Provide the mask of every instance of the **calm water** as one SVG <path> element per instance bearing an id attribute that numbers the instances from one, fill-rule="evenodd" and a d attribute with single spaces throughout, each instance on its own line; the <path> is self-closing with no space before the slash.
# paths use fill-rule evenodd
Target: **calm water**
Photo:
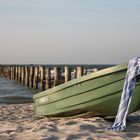
<path id="1" fill-rule="evenodd" d="M 32 100 L 34 94 L 38 92 L 38 91 L 32 89 L 28 87 L 22 86 L 22 85 L 17 83 L 16 81 L 4 79 L 0 77 L 0 104 L 4 103 L 8 104 L 9 103 L 20 103 L 33 102 L 33 98 Z"/>

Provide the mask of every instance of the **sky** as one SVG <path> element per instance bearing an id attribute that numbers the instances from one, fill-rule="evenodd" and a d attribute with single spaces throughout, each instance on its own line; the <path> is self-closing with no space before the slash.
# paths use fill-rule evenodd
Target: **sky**
<path id="1" fill-rule="evenodd" d="M 0 0 L 0 64 L 118 64 L 128 62 L 132 57 L 136 56 L 140 56 L 140 0 Z"/>

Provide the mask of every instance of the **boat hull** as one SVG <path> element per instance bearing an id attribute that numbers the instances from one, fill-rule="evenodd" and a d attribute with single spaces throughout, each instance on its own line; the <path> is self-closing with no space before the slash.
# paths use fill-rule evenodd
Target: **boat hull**
<path id="1" fill-rule="evenodd" d="M 82 116 L 104 116 L 102 117 L 111 116 L 115 116 L 117 112 L 120 101 L 121 96 L 125 77 L 127 68 L 127 64 L 123 64 L 125 65 L 114 66 L 116 67 L 109 68 L 87 75 L 81 77 L 68 82 L 58 86 L 52 89 L 47 90 L 36 95 L 34 97 L 36 112 L 37 116 L 53 116 L 70 117 L 79 115 Z M 140 82 L 136 82 L 136 86 L 134 91 L 134 95 L 132 98 L 132 104 L 131 102 L 129 113 L 133 112 L 139 109 L 140 107 Z"/>

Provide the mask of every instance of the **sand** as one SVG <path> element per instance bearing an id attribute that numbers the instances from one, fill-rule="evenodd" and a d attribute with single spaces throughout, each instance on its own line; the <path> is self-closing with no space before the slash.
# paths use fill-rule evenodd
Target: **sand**
<path id="1" fill-rule="evenodd" d="M 0 140 L 60 140 L 72 140 L 76 139 L 83 140 L 115 140 L 121 140 L 125 139 L 130 140 L 128 139 L 139 140 L 140 138 L 140 111 L 134 113 L 128 117 L 127 128 L 125 132 L 112 132 L 105 129 L 111 126 L 113 122 L 108 121 L 98 117 L 90 118 L 78 118 L 74 119 L 54 118 L 49 118 L 45 117 L 40 119 L 35 114 L 34 105 L 30 103 L 31 104 L 27 104 L 5 105 L 0 105 Z"/>

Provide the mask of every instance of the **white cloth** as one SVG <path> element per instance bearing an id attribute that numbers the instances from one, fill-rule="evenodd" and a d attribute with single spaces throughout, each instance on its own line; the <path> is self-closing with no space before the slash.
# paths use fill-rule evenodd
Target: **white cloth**
<path id="1" fill-rule="evenodd" d="M 110 129 L 109 127 L 109 130 L 118 131 L 124 131 L 126 127 L 126 119 L 128 114 L 129 108 L 135 85 L 136 80 L 136 76 L 140 75 L 140 57 L 136 57 L 132 59 L 129 62 L 127 71 L 124 85 L 122 94 L 120 103 L 116 118 L 114 123 Z"/>

